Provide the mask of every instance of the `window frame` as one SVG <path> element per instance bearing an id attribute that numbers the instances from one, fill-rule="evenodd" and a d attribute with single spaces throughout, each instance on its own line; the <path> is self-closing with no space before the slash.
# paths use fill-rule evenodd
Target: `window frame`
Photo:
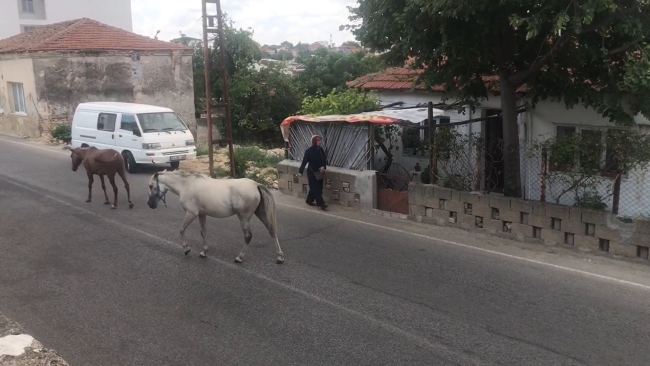
<path id="1" fill-rule="evenodd" d="M 21 0 L 21 7 L 22 13 L 31 14 L 35 14 L 34 4 L 34 0 Z"/>
<path id="2" fill-rule="evenodd" d="M 25 115 L 27 111 L 26 110 L 26 101 L 24 91 L 24 87 L 23 83 L 15 82 L 8 82 L 8 87 L 11 91 L 11 102 L 12 112 L 15 114 L 21 114 Z M 17 87 L 21 88 L 18 92 Z"/>

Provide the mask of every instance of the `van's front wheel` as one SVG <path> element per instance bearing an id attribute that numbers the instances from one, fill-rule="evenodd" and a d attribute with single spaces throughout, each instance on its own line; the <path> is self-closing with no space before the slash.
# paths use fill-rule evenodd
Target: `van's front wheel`
<path id="1" fill-rule="evenodd" d="M 133 156 L 131 152 L 127 151 L 125 151 L 124 153 L 123 151 L 123 156 L 125 163 L 125 169 L 131 174 L 133 174 L 137 172 L 138 167 Z"/>
<path id="2" fill-rule="evenodd" d="M 179 168 L 180 162 L 176 161 L 177 162 L 171 162 L 170 164 L 172 172 L 173 171 L 177 170 Z"/>

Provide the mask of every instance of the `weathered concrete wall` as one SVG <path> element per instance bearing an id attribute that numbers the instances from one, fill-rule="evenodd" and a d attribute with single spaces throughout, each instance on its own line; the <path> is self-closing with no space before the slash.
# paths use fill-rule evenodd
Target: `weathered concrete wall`
<path id="1" fill-rule="evenodd" d="M 496 195 L 484 195 L 458 191 L 434 185 L 411 183 L 409 187 L 409 196 L 410 212 L 409 219 L 435 225 L 453 226 L 467 230 L 478 230 L 514 239 L 558 245 L 570 245 L 587 251 L 606 252 L 626 257 L 648 259 L 648 249 L 650 245 L 650 220 L 639 218 L 627 223 L 605 212 L 587 210 L 571 207 L 510 198 Z"/>
<path id="2" fill-rule="evenodd" d="M 45 120 L 71 120 L 77 105 L 84 102 L 109 101 L 149 104 L 174 109 L 196 135 L 196 124 L 194 116 L 194 106 L 192 56 L 169 52 L 165 54 L 140 55 L 136 54 L 104 54 L 77 56 L 61 55 L 33 59 L 33 67 L 34 83 L 40 112 Z"/>
<path id="3" fill-rule="evenodd" d="M 353 207 L 365 210 L 370 210 L 376 207 L 376 172 L 371 170 L 367 171 L 359 171 L 344 169 L 333 167 L 328 167 L 326 173 L 323 196 L 325 201 L 329 204 L 336 204 L 348 207 Z M 290 160 L 284 160 L 277 165 L 279 177 L 278 183 L 280 190 L 283 194 L 291 195 L 296 197 L 305 198 L 309 190 L 308 179 L 306 174 L 299 178 L 294 176 L 298 174 L 300 163 Z"/>
<path id="4" fill-rule="evenodd" d="M 31 59 L 21 58 L 4 58 L 0 60 L 0 133 L 21 136 L 36 136 L 38 133 L 38 122 L 37 99 L 34 84 L 34 73 Z M 14 111 L 12 100 L 11 91 L 9 87 L 9 82 L 19 83 L 23 84 L 24 99 L 26 109 L 25 113 L 18 113 Z"/>

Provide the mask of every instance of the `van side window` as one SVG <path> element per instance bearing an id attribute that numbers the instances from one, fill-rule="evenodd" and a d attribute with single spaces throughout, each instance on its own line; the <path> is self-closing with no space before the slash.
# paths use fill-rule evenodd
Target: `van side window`
<path id="1" fill-rule="evenodd" d="M 115 132 L 115 127 L 117 115 L 115 114 L 104 113 L 100 113 L 99 116 L 97 125 L 97 129 L 101 131 Z"/>
<path id="2" fill-rule="evenodd" d="M 121 121 L 120 129 L 123 130 L 132 132 L 134 129 L 138 128 L 138 126 L 134 115 L 126 114 L 122 114 Z"/>

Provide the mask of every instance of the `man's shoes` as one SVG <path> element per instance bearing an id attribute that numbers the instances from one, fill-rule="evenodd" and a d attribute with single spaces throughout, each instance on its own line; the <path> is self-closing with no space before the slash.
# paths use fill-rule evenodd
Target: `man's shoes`
<path id="1" fill-rule="evenodd" d="M 323 206 L 319 206 L 321 210 L 326 211 L 327 211 L 327 207 L 329 206 L 326 205 L 321 205 Z"/>
<path id="2" fill-rule="evenodd" d="M 315 206 L 315 203 L 311 202 L 305 202 L 310 206 Z"/>

